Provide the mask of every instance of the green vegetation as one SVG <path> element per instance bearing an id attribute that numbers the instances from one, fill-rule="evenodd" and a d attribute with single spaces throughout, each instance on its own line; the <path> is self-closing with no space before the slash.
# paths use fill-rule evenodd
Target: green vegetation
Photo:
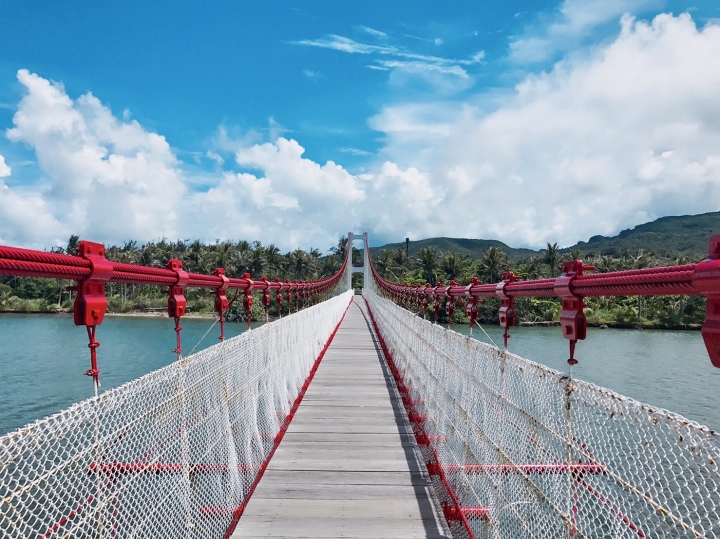
<path id="1" fill-rule="evenodd" d="M 642 250 L 669 260 L 681 255 L 691 260 L 701 260 L 707 253 L 708 240 L 714 234 L 720 234 L 720 211 L 698 215 L 665 217 L 621 232 L 615 237 L 593 236 L 586 242 L 580 242 L 573 246 L 557 249 L 560 254 L 568 254 L 574 250 L 583 253 L 587 258 L 605 255 L 617 258 L 623 258 L 629 253 L 636 253 Z M 542 251 L 512 248 L 499 241 L 493 240 L 445 238 L 441 237 L 409 242 L 409 257 L 416 258 L 421 248 L 432 248 L 441 253 L 463 254 L 478 260 L 484 251 L 494 246 L 506 254 L 512 263 L 517 263 L 531 257 L 540 255 Z M 384 250 L 396 251 L 399 247 L 405 252 L 405 243 L 394 243 L 371 249 L 372 256 Z"/>
<path id="2" fill-rule="evenodd" d="M 503 272 L 511 270 L 527 279 L 558 277 L 562 261 L 579 258 L 603 272 L 688 263 L 688 259 L 680 255 L 670 258 L 642 250 L 632 254 L 625 252 L 617 257 L 606 255 L 585 256 L 577 249 L 562 253 L 556 244 L 548 244 L 545 250 L 514 263 L 499 247 L 493 246 L 483 251 L 477 260 L 465 254 L 442 253 L 432 247 L 422 247 L 415 257 L 406 258 L 404 247 L 380 250 L 374 256 L 376 268 L 385 278 L 407 284 L 448 283 L 453 280 L 462 285 L 468 284 L 471 277 L 477 276 L 485 283 L 499 283 Z M 591 325 L 605 325 L 618 327 L 671 328 L 697 328 L 705 319 L 705 299 L 698 296 L 669 296 L 665 297 L 612 297 L 586 298 L 587 305 L 586 314 Z M 519 323 L 551 323 L 558 320 L 560 312 L 559 299 L 521 298 L 516 302 Z M 479 306 L 480 322 L 484 324 L 496 324 L 499 300 L 489 297 Z M 454 321 L 460 323 L 468 323 L 465 314 L 458 308 Z M 445 322 L 444 308 L 440 313 L 441 321 Z"/>
<path id="3" fill-rule="evenodd" d="M 622 232 L 615 237 L 596 236 L 565 249 L 550 243 L 544 250 L 514 249 L 496 240 L 436 238 L 410 242 L 407 257 L 404 242 L 370 249 L 378 271 L 388 279 L 409 284 L 446 283 L 452 280 L 465 285 L 474 275 L 486 283 L 498 283 L 503 272 L 511 270 L 527 279 L 559 276 L 562 261 L 579 258 L 603 272 L 696 262 L 705 257 L 709 237 L 720 232 L 720 212 L 691 216 L 667 217 Z M 140 246 L 135 242 L 107 248 L 108 259 L 162 268 L 170 258 L 180 258 L 189 272 L 212 273 L 216 267 L 224 267 L 230 277 L 239 277 L 247 271 L 256 279 L 264 275 L 286 279 L 316 279 L 331 275 L 340 267 L 347 248 L 347 238 L 342 238 L 329 256 L 323 257 L 317 249 L 282 254 L 274 245 L 263 246 L 258 242 L 218 242 L 208 245 L 197 242 L 153 242 Z M 699 327 L 705 316 L 705 302 L 703 297 L 587 298 L 587 316 L 591 324 L 621 327 L 675 328 Z M 72 307 L 71 281 L 0 276 L 0 311 L 33 312 L 68 312 Z M 166 296 L 162 288 L 136 285 L 108 284 L 109 312 L 165 311 Z M 558 299 L 519 299 L 517 306 L 518 318 L 523 323 L 548 323 L 558 320 L 560 308 Z M 208 290 L 187 290 L 189 313 L 212 313 L 213 295 Z M 488 299 L 480 307 L 480 322 L 497 323 L 498 300 Z M 76 254 L 78 238 L 73 236 L 61 252 Z M 230 318 L 240 319 L 244 317 L 238 301 L 230 310 Z M 261 319 L 265 314 L 257 297 L 253 307 L 253 317 Z M 362 265 L 361 252 L 353 247 L 353 265 Z M 362 287 L 362 275 L 355 274 L 352 281 L 355 288 Z M 458 308 L 456 321 L 466 321 L 464 313 Z M 278 314 L 273 300 L 271 316 Z"/>
<path id="4" fill-rule="evenodd" d="M 341 267 L 347 245 L 346 237 L 333 250 L 333 255 L 323 257 L 317 248 L 309 251 L 297 250 L 284 254 L 274 245 L 263 246 L 258 242 L 218 242 L 208 245 L 183 241 L 171 242 L 164 240 L 140 246 L 132 241 L 122 246 L 111 246 L 106 249 L 106 257 L 112 261 L 159 267 L 164 267 L 171 258 L 181 259 L 186 271 L 210 274 L 218 267 L 223 267 L 229 277 L 240 277 L 247 272 L 257 279 L 265 275 L 271 278 L 298 280 L 319 279 L 333 274 Z M 74 293 L 68 289 L 75 282 L 53 279 L 0 276 L 0 311 L 21 312 L 68 312 L 72 310 Z M 155 286 L 110 283 L 106 285 L 109 313 L 147 312 L 165 312 L 167 303 L 166 289 Z M 188 313 L 213 313 L 214 293 L 209 290 L 187 289 Z M 265 316 L 259 295 L 255 295 L 252 311 L 253 319 L 262 320 Z M 231 306 L 228 319 L 245 319 L 240 299 Z M 66 248 L 55 251 L 73 255 L 77 254 L 78 236 L 71 236 Z M 270 316 L 277 316 L 277 308 L 273 294 Z M 360 259 L 360 252 L 354 252 L 355 259 Z M 283 312 L 287 312 L 287 304 L 283 302 Z"/>

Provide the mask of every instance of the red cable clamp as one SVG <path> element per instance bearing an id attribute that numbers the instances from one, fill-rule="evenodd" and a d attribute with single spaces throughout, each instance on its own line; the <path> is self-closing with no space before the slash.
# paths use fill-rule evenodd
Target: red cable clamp
<path id="1" fill-rule="evenodd" d="M 438 289 L 443 287 L 441 282 L 437 282 L 433 290 L 433 303 L 434 319 L 434 323 L 437 324 L 440 310 L 441 309 L 440 294 Z"/>
<path id="2" fill-rule="evenodd" d="M 480 302 L 479 298 L 471 295 L 472 287 L 481 283 L 477 277 L 472 277 L 469 284 L 465 288 L 465 296 L 469 298 L 465 306 L 467 316 L 469 320 L 469 327 L 472 328 L 479 319 L 478 305 Z"/>
<path id="3" fill-rule="evenodd" d="M 105 249 L 102 244 L 85 241 L 80 241 L 78 247 L 79 256 L 90 261 L 91 272 L 88 277 L 78 282 L 77 286 L 73 288 L 78 292 L 74 304 L 74 322 L 76 326 L 86 325 L 90 342 L 88 346 L 91 352 L 91 369 L 87 370 L 84 374 L 93 378 L 96 387 L 100 387 L 96 350 L 100 345 L 95 339 L 96 326 L 101 324 L 107 309 L 107 300 L 105 296 L 105 283 L 111 279 L 113 272 L 113 264 L 105 258 Z"/>
<path id="4" fill-rule="evenodd" d="M 453 296 L 451 296 L 449 292 L 452 287 L 458 284 L 452 279 L 446 288 L 445 296 L 447 297 L 445 307 L 447 322 L 448 325 L 452 324 L 452 319 L 456 310 L 455 305 L 455 300 Z"/>
<path id="5" fill-rule="evenodd" d="M 554 282 L 554 292 L 562 299 L 562 309 L 560 317 L 560 323 L 564 337 L 570 341 L 570 355 L 568 362 L 571 366 L 579 363 L 574 357 L 575 346 L 578 340 L 586 339 L 587 321 L 583 311 L 586 305 L 582 297 L 574 294 L 571 288 L 572 281 L 578 276 L 582 275 L 584 270 L 595 270 L 593 266 L 584 266 L 582 260 L 575 260 L 562 263 L 562 275 Z"/>
<path id="6" fill-rule="evenodd" d="M 253 303 L 253 298 L 252 294 L 253 284 L 250 273 L 244 273 L 243 278 L 248 282 L 247 288 L 244 289 L 243 294 L 244 294 L 243 301 L 243 307 L 245 311 L 247 323 L 248 323 L 248 330 L 252 329 L 251 328 L 251 323 L 252 315 L 251 311 Z"/>
<path id="7" fill-rule="evenodd" d="M 271 302 L 269 290 L 269 284 L 267 276 L 263 276 L 262 279 L 264 287 L 262 294 L 262 301 L 266 316 L 266 322 L 270 321 L 269 320 L 269 310 Z"/>
<path id="8" fill-rule="evenodd" d="M 278 276 L 275 280 L 276 283 L 279 283 L 276 292 L 276 300 L 278 311 L 278 316 L 281 317 L 282 315 L 282 300 L 283 302 L 282 293 L 282 287 L 281 280 Z"/>
<path id="9" fill-rule="evenodd" d="M 184 289 L 189 281 L 189 277 L 188 273 L 184 271 L 182 261 L 178 259 L 170 259 L 166 265 L 167 269 L 175 272 L 177 277 L 176 283 L 168 288 L 168 316 L 174 319 L 175 323 L 176 341 L 176 348 L 172 351 L 180 355 L 182 354 L 180 318 L 186 313 L 187 301 L 184 295 Z"/>
<path id="10" fill-rule="evenodd" d="M 507 349 L 508 341 L 511 336 L 508 329 L 516 324 L 516 313 L 514 308 L 515 302 L 514 298 L 507 295 L 505 289 L 507 284 L 522 280 L 511 271 L 502 274 L 502 281 L 496 285 L 496 294 L 501 300 L 501 306 L 499 310 L 499 321 L 500 325 L 504 330 L 504 348 Z"/>
<path id="11" fill-rule="evenodd" d="M 429 291 L 432 290 L 432 286 L 428 283 L 426 283 L 424 289 L 422 289 L 423 296 L 422 301 L 422 308 L 423 318 L 425 319 L 427 316 L 429 305 Z"/>
<path id="12" fill-rule="evenodd" d="M 229 302 L 226 293 L 227 288 L 229 284 L 229 279 L 226 277 L 224 268 L 216 268 L 214 274 L 221 279 L 222 284 L 215 292 L 214 311 L 219 315 L 220 331 L 220 335 L 219 340 L 224 341 L 225 336 L 224 333 L 224 313 L 228 308 Z"/>
<path id="13" fill-rule="evenodd" d="M 692 281 L 694 288 L 706 298 L 706 319 L 701 330 L 704 341 L 713 366 L 720 368 L 720 235 L 714 235 L 709 239 L 708 258 L 696 265 Z"/>

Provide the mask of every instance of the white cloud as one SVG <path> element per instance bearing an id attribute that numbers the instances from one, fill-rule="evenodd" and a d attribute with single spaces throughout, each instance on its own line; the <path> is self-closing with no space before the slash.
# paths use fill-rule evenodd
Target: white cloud
<path id="1" fill-rule="evenodd" d="M 642 10 L 659 6 L 661 0 L 564 0 L 553 17 L 552 22 L 528 27 L 525 33 L 511 41 L 509 60 L 518 63 L 531 63 L 546 60 L 556 53 L 570 50 L 578 45 L 579 41 L 601 25 L 618 20 L 624 13 L 637 13 Z"/>
<path id="2" fill-rule="evenodd" d="M 430 175 L 432 185 L 444 187 L 443 211 L 432 214 L 433 227 L 419 225 L 418 235 L 425 236 L 440 223 L 445 235 L 499 238 L 513 245 L 541 246 L 546 240 L 568 245 L 597 233 L 610 234 L 659 216 L 720 210 L 720 109 L 716 95 L 720 82 L 720 27 L 708 26 L 699 31 L 689 16 L 660 15 L 650 23 L 624 18 L 619 36 L 587 57 L 560 62 L 551 72 L 528 77 L 491 114 L 472 104 L 453 102 L 427 102 L 387 107 L 371 121 L 371 126 L 385 133 L 387 144 L 380 154 L 396 163 L 411 164 Z M 486 107 L 486 95 L 477 98 Z"/>
<path id="3" fill-rule="evenodd" d="M 212 160 L 216 163 L 218 167 L 220 167 L 224 164 L 224 160 L 222 156 L 217 153 L 210 150 L 209 149 L 206 153 L 206 157 Z"/>
<path id="4" fill-rule="evenodd" d="M 359 26 L 358 28 L 363 31 L 375 37 L 382 38 L 388 37 L 386 33 L 366 26 Z"/>
<path id="5" fill-rule="evenodd" d="M 307 69 L 303 69 L 302 74 L 307 78 L 312 80 L 316 80 L 322 78 L 322 73 Z"/>
<path id="6" fill-rule="evenodd" d="M 36 204 L 34 209 L 45 213 L 44 217 L 63 223 L 54 236 L 47 238 L 51 243 L 62 243 L 68 230 L 80 232 L 90 239 L 101 237 L 117 240 L 177 235 L 177 205 L 183 197 L 184 185 L 180 178 L 177 161 L 164 137 L 146 131 L 135 121 L 121 122 L 90 93 L 72 102 L 62 87 L 25 70 L 19 70 L 17 79 L 27 90 L 13 118 L 14 127 L 6 132 L 11 141 L 23 143 L 33 148 L 39 164 L 49 181 L 48 188 L 42 192 L 43 205 Z M 26 199 L 32 202 L 36 193 Z"/>
<path id="7" fill-rule="evenodd" d="M 716 97 L 720 81 L 720 27 L 711 25 L 698 30 L 689 16 L 661 15 L 650 23 L 624 18 L 619 36 L 588 55 L 559 62 L 550 72 L 526 77 L 509 96 L 479 94 L 469 101 L 431 100 L 390 105 L 370 120 L 370 126 L 384 134 L 384 145 L 358 176 L 334 162 L 318 163 L 305 157 L 302 145 L 279 132 L 282 128 L 271 121 L 269 134 L 229 133 L 221 127 L 209 158 L 232 153 L 241 172 L 215 171 L 199 182 L 187 177 L 164 138 L 143 129 L 137 122 L 121 122 L 90 93 L 73 101 L 61 87 L 23 70 L 18 75 L 28 93 L 19 104 L 9 138 L 34 148 L 44 178 L 22 188 L 0 184 L 0 242 L 42 246 L 66 240 L 70 233 L 101 241 L 146 240 L 166 236 L 206 240 L 247 238 L 276 243 L 282 249 L 314 246 L 327 249 L 344 232 L 361 229 L 390 238 L 445 236 L 497 238 L 510 244 L 540 247 L 547 241 L 568 245 L 595 234 L 609 234 L 664 215 L 720 210 L 720 108 Z M 202 191 L 186 187 L 203 184 Z"/>
<path id="8" fill-rule="evenodd" d="M 2 178 L 7 177 L 11 175 L 11 168 L 5 163 L 5 159 L 4 156 L 0 155 L 0 178 Z"/>
<path id="9" fill-rule="evenodd" d="M 429 73 L 438 73 L 468 79 L 468 74 L 464 66 L 471 66 L 481 63 L 485 55 L 484 51 L 480 51 L 468 59 L 459 59 L 445 58 L 433 55 L 418 54 L 400 47 L 389 45 L 374 45 L 358 42 L 349 38 L 337 35 L 329 35 L 323 38 L 311 40 L 302 40 L 294 42 L 295 45 L 325 48 L 350 54 L 377 55 L 380 59 L 375 60 L 375 64 L 366 66 L 377 70 L 400 70 L 410 73 L 423 75 Z M 437 46 L 444 42 L 438 38 L 433 41 Z M 381 59 L 388 56 L 393 59 Z"/>
<path id="10" fill-rule="evenodd" d="M 354 148 L 344 147 L 346 148 L 341 148 L 338 150 L 342 153 L 345 153 L 350 154 L 356 156 L 363 156 L 365 157 L 373 155 L 372 152 L 367 151 L 355 148 Z"/>

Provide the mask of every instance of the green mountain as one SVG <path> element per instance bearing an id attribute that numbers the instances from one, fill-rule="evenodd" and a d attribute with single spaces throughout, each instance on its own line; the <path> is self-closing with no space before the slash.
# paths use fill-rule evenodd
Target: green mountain
<path id="1" fill-rule="evenodd" d="M 409 241 L 409 256 L 414 257 L 421 248 L 432 247 L 443 253 L 465 254 L 472 258 L 477 259 L 482 258 L 482 251 L 494 246 L 498 248 L 507 254 L 511 261 L 515 262 L 539 253 L 530 249 L 518 248 L 520 249 L 513 248 L 497 240 L 454 238 L 442 238 L 433 238 L 414 241 Z M 380 251 L 385 250 L 395 250 L 399 248 L 405 249 L 405 242 L 401 243 L 393 243 L 385 245 L 381 247 L 371 247 L 370 250 L 373 256 Z"/>
<path id="2" fill-rule="evenodd" d="M 708 241 L 711 236 L 720 233 L 720 211 L 698 215 L 663 217 L 649 223 L 639 225 L 632 229 L 623 230 L 617 236 L 609 237 L 599 235 L 591 237 L 586 243 L 582 241 L 572 246 L 561 249 L 564 253 L 576 248 L 586 255 L 602 255 L 619 256 L 626 250 L 632 254 L 637 253 L 640 249 L 666 257 L 685 256 L 692 260 L 699 260 L 706 256 Z M 497 240 L 450 238 L 440 237 L 409 242 L 409 255 L 413 258 L 422 247 L 433 247 L 443 253 L 465 254 L 475 259 L 482 258 L 482 251 L 494 246 L 506 253 L 511 261 L 515 262 L 537 254 L 541 251 L 521 248 L 513 248 Z M 373 255 L 382 250 L 405 249 L 405 242 L 388 244 L 381 247 L 370 247 Z"/>
<path id="3" fill-rule="evenodd" d="M 641 249 L 665 256 L 674 256 L 678 254 L 694 259 L 702 258 L 707 255 L 708 239 L 715 234 L 720 234 L 720 212 L 714 212 L 697 215 L 663 217 L 649 223 L 639 225 L 632 229 L 624 230 L 614 237 L 594 236 L 590 238 L 588 242 L 581 242 L 562 251 L 578 248 L 583 254 L 620 255 L 625 250 L 633 254 Z"/>

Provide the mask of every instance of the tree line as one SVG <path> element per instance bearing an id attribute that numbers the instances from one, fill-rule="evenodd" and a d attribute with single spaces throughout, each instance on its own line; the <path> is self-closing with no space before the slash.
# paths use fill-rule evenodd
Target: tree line
<path id="1" fill-rule="evenodd" d="M 475 275 L 484 283 L 498 283 L 504 271 L 512 271 L 526 279 L 558 277 L 563 260 L 581 259 L 601 272 L 685 264 L 691 261 L 682 256 L 670 257 L 642 250 L 632 253 L 626 250 L 615 256 L 598 253 L 583 253 L 577 250 L 563 254 L 557 244 L 549 244 L 540 254 L 514 262 L 499 248 L 491 247 L 479 253 L 477 258 L 451 252 L 443 253 L 432 247 L 423 248 L 413 257 L 408 257 L 404 248 L 379 250 L 373 257 L 376 270 L 387 279 L 406 284 L 431 284 L 456 282 L 465 286 Z M 208 274 L 222 266 L 230 277 L 239 277 L 248 272 L 256 280 L 265 275 L 271 278 L 307 280 L 328 277 L 340 268 L 348 246 L 345 236 L 325 256 L 317 249 L 282 252 L 273 244 L 263 245 L 259 242 L 229 241 L 210 243 L 162 240 L 141 245 L 132 240 L 120 246 L 107 246 L 106 255 L 109 260 L 162 268 L 172 258 L 181 259 L 186 271 Z M 669 328 L 695 328 L 701 325 L 705 317 L 705 300 L 698 296 L 666 296 L 662 297 L 612 297 L 586 298 L 589 324 L 622 327 Z M 27 312 L 68 312 L 72 310 L 73 293 L 67 289 L 75 282 L 52 279 L 0 276 L 0 311 Z M 154 286 L 110 283 L 106 286 L 110 312 L 163 311 L 167 298 L 164 288 Z M 519 298 L 516 308 L 519 322 L 540 324 L 557 322 L 560 311 L 560 300 L 543 298 Z M 189 313 L 212 313 L 214 296 L 210 290 L 187 289 Z M 499 300 L 487 297 L 479 307 L 481 324 L 496 324 Z M 79 238 L 72 235 L 65 247 L 53 251 L 76 256 Z M 229 312 L 229 319 L 244 319 L 238 301 Z M 253 318 L 262 319 L 265 315 L 259 300 L 253 304 Z M 362 265 L 362 251 L 352 247 L 353 265 Z M 457 309 L 454 322 L 468 322 L 462 310 Z M 362 274 L 353 274 L 353 287 L 362 287 Z M 277 316 L 277 309 L 273 300 L 271 315 Z M 443 309 L 440 320 L 445 322 Z"/>
<path id="2" fill-rule="evenodd" d="M 691 262 L 684 256 L 665 256 L 648 251 L 640 250 L 634 253 L 624 250 L 617 256 L 599 253 L 583 253 L 576 249 L 563 254 L 557 243 L 549 244 L 538 254 L 513 263 L 499 247 L 491 247 L 481 252 L 477 258 L 455 253 L 443 253 L 432 247 L 421 248 L 414 257 L 408 258 L 404 249 L 381 250 L 373 256 L 375 267 L 384 278 L 406 284 L 448 284 L 451 280 L 466 286 L 472 277 L 477 277 L 484 283 L 498 283 L 505 271 L 512 271 L 526 279 L 554 278 L 560 275 L 562 263 L 567 260 L 583 259 L 586 264 L 595 266 L 597 272 L 605 272 L 684 264 Z M 670 328 L 698 328 L 705 319 L 705 299 L 700 296 L 664 296 L 660 297 L 590 297 L 585 299 L 587 304 L 586 315 L 590 324 L 621 327 Z M 560 318 L 560 299 L 536 298 L 519 298 L 516 307 L 518 319 L 521 323 L 538 324 L 554 323 Z M 486 298 L 479 307 L 481 323 L 496 324 L 500 299 Z M 455 315 L 455 322 L 467 322 L 465 315 L 459 308 Z M 440 314 L 444 323 L 444 309 Z"/>
<path id="3" fill-rule="evenodd" d="M 228 241 L 205 244 L 199 241 L 190 242 L 186 240 L 170 241 L 164 239 L 140 245 L 133 240 L 119 246 L 107 246 L 106 257 L 111 261 L 163 268 L 170 259 L 182 259 L 184 269 L 189 272 L 211 274 L 219 267 L 225 268 L 228 277 L 241 277 L 248 272 L 256 280 L 265 275 L 272 279 L 278 277 L 282 280 L 316 280 L 332 275 L 341 267 L 347 244 L 347 237 L 330 250 L 332 254 L 325 256 L 317 249 L 304 250 L 300 249 L 284 253 L 273 244 L 263 245 L 259 242 Z M 0 276 L 0 311 L 21 312 L 71 312 L 73 304 L 73 292 L 67 289 L 75 282 L 65 280 L 7 276 Z M 120 313 L 161 311 L 166 308 L 167 296 L 165 288 L 154 286 L 119 283 L 107 283 L 108 312 Z M 213 312 L 214 296 L 212 290 L 186 289 L 189 313 L 209 313 Z M 72 235 L 65 247 L 53 249 L 56 253 L 77 255 L 79 236 Z M 229 314 L 229 318 L 244 319 L 240 303 L 236 301 Z M 264 319 L 264 311 L 259 300 L 253 303 L 253 319 Z M 277 309 L 273 298 L 271 315 L 277 315 Z"/>

